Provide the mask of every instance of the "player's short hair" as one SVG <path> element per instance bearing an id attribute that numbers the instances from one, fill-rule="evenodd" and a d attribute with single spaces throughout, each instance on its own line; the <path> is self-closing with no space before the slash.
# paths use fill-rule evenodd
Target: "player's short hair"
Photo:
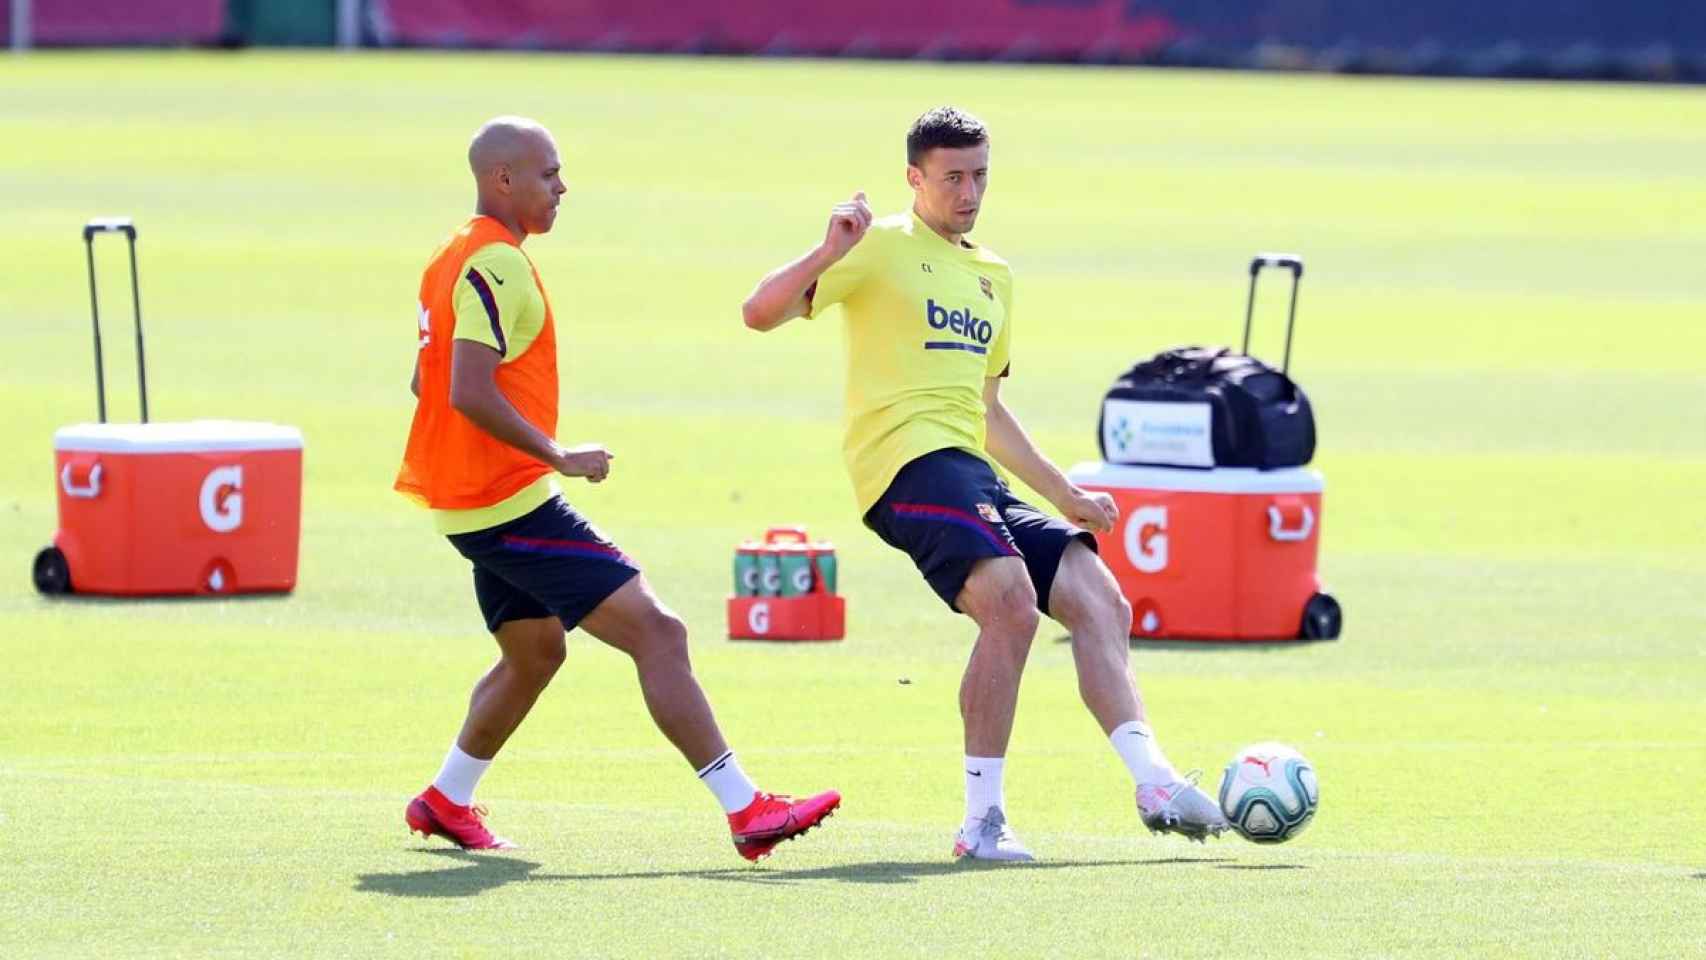
<path id="1" fill-rule="evenodd" d="M 926 153 L 935 148 L 959 149 L 987 143 L 989 139 L 987 128 L 975 117 L 952 106 L 943 106 L 931 110 L 918 117 L 909 129 L 907 137 L 907 157 L 909 165 L 918 166 Z"/>

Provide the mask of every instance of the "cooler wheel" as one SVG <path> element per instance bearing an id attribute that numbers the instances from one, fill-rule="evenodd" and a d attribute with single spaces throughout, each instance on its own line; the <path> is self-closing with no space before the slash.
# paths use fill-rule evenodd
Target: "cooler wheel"
<path id="1" fill-rule="evenodd" d="M 1316 593 L 1307 603 L 1302 616 L 1301 633 L 1302 638 L 1310 640 L 1338 639 L 1342 628 L 1342 610 L 1335 598 L 1325 593 Z"/>
<path id="2" fill-rule="evenodd" d="M 33 566 L 33 579 L 35 587 L 42 593 L 51 595 L 71 593 L 71 583 L 69 569 L 65 556 L 58 548 L 52 546 L 43 549 L 36 555 Z"/>

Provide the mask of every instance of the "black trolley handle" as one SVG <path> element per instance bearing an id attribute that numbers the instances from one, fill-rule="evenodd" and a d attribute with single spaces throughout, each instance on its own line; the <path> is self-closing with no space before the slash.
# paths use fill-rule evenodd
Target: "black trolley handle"
<path id="1" fill-rule="evenodd" d="M 123 233 L 128 241 L 129 261 L 133 303 L 135 337 L 141 416 L 141 423 L 148 423 L 148 408 L 143 336 L 136 254 L 136 229 L 129 217 L 109 217 L 90 220 L 83 228 L 82 235 L 86 247 L 93 333 L 99 421 L 104 424 L 107 420 L 102 345 L 93 247 L 96 235 L 102 233 Z"/>
<path id="2" fill-rule="evenodd" d="M 1288 374 L 1298 287 L 1304 268 L 1302 258 L 1296 254 L 1260 253 L 1252 259 L 1249 267 L 1250 279 L 1244 330 L 1242 353 L 1249 354 L 1254 304 L 1258 277 L 1262 269 L 1269 266 L 1291 270 L 1293 280 L 1288 314 L 1282 372 Z"/>

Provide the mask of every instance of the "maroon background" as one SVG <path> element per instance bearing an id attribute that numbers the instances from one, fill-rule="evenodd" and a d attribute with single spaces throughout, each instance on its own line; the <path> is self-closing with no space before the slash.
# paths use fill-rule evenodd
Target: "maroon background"
<path id="1" fill-rule="evenodd" d="M 218 39 L 223 28 L 225 0 L 33 0 L 32 41 L 38 45 L 102 45 L 184 43 L 211 43 Z M 10 4 L 0 1 L 0 36 L 10 41 Z"/>
<path id="2" fill-rule="evenodd" d="M 1136 55 L 1151 52 L 1178 35 L 1167 19 L 1153 13 L 1128 14 L 1128 0 L 827 0 L 708 0 L 704 2 L 621 2 L 617 0 L 384 0 L 385 40 L 402 45 L 450 45 L 627 50 L 848 54 L 870 56 L 1063 57 Z"/>

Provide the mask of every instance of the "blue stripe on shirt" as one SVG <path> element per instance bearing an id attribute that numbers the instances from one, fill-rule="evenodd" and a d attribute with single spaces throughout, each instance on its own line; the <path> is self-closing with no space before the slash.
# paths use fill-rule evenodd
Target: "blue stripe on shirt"
<path id="1" fill-rule="evenodd" d="M 500 315 L 492 291 L 482 275 L 475 268 L 469 268 L 466 277 L 480 298 L 488 316 L 493 334 L 496 340 L 500 356 L 507 356 L 507 341 L 500 322 Z"/>
<path id="2" fill-rule="evenodd" d="M 986 354 L 986 349 L 983 345 L 953 341 L 928 341 L 924 343 L 924 348 L 928 350 L 962 350 L 981 355 Z"/>

